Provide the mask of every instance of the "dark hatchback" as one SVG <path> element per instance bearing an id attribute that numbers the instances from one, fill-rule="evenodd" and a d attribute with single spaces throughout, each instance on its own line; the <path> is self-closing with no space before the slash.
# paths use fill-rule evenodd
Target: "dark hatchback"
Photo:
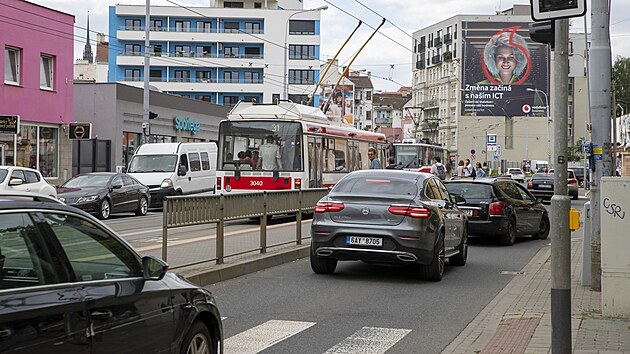
<path id="1" fill-rule="evenodd" d="M 505 245 L 513 245 L 517 236 L 530 235 L 535 239 L 547 239 L 550 229 L 549 217 L 546 209 L 535 196 L 531 195 L 522 185 L 510 179 L 502 178 L 479 178 L 475 179 L 463 179 L 444 182 L 450 193 L 464 197 L 466 202 L 459 207 L 467 213 L 469 224 L 469 234 L 474 235 L 483 235 L 497 237 L 500 244 Z"/>
<path id="2" fill-rule="evenodd" d="M 151 256 L 142 257 L 112 231 L 90 215 L 51 199 L 27 198 L 23 196 L 0 195 L 0 353 L 216 353 L 222 350 L 222 322 L 214 297 L 209 291 L 199 287 L 168 271 L 165 262 Z"/>
<path id="3" fill-rule="evenodd" d="M 69 180 L 57 189 L 58 199 L 66 204 L 70 205 L 91 213 L 95 213 L 100 219 L 108 219 L 112 213 L 133 212 L 139 216 L 146 215 L 150 204 L 150 195 L 149 188 L 134 178 L 126 174 L 110 172 L 98 172 L 78 175 Z"/>
<path id="4" fill-rule="evenodd" d="M 417 275 L 424 280 L 440 281 L 444 272 L 445 258 L 452 265 L 462 266 L 466 263 L 468 247 L 467 236 L 467 219 L 440 180 L 431 174 L 396 170 L 363 170 L 353 172 L 342 178 L 328 194 L 317 203 L 311 229 L 312 239 L 310 256 L 311 266 L 314 272 L 327 274 L 334 273 L 338 261 L 360 260 L 368 263 L 398 265 L 411 265 L 417 268 Z"/>
<path id="5" fill-rule="evenodd" d="M 544 200 L 550 200 L 554 194 L 554 174 L 550 173 L 535 173 L 532 177 L 528 183 L 527 187 L 528 191 L 535 196 Z"/>

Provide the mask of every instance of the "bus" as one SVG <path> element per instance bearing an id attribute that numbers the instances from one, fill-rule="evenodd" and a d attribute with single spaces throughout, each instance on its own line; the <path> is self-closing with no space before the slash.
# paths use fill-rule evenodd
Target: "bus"
<path id="1" fill-rule="evenodd" d="M 368 149 L 374 148 L 381 163 L 381 167 L 385 167 L 387 146 L 385 135 L 332 124 L 319 108 L 297 104 L 290 101 L 281 101 L 276 104 L 257 104 L 250 102 L 239 102 L 228 114 L 227 119 L 220 122 L 218 137 L 218 156 L 216 193 L 226 193 L 330 187 L 351 171 L 369 168 Z"/>
<path id="2" fill-rule="evenodd" d="M 449 154 L 447 149 L 441 146 L 434 145 L 416 142 L 416 139 L 403 139 L 403 143 L 397 143 L 393 144 L 396 164 L 399 169 L 426 172 L 430 172 L 433 157 L 438 156 L 441 158 L 442 163 L 446 165 L 449 161 Z"/>

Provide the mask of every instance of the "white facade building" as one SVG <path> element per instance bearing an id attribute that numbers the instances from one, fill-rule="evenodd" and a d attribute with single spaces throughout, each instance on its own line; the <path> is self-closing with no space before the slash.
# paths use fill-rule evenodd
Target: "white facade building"
<path id="1" fill-rule="evenodd" d="M 162 91 L 219 104 L 232 105 L 241 100 L 270 103 L 276 100 L 287 98 L 298 102 L 307 100 L 306 95 L 313 90 L 319 78 L 320 9 L 304 9 L 301 1 L 295 0 L 274 1 L 260 0 L 228 1 L 214 0 L 206 7 L 152 6 L 150 28 L 150 84 Z M 138 5 L 117 5 L 111 7 L 109 16 L 110 32 L 116 36 L 109 42 L 109 66 L 108 81 L 143 86 L 144 68 L 145 7 Z M 319 97 L 315 97 L 315 105 Z"/>

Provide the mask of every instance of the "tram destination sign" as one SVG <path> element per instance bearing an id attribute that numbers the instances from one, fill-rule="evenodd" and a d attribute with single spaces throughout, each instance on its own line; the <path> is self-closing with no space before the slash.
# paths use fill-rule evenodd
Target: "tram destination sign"
<path id="1" fill-rule="evenodd" d="M 20 119 L 18 115 L 0 115 L 0 134 L 18 134 L 19 128 L 19 123 Z"/>

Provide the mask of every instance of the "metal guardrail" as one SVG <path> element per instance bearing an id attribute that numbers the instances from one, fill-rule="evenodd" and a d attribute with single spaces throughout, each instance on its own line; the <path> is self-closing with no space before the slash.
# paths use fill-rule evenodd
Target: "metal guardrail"
<path id="1" fill-rule="evenodd" d="M 315 189 L 261 192 L 222 195 L 205 195 L 171 196 L 165 198 L 163 204 L 162 257 L 163 261 L 167 261 L 168 251 L 168 229 L 214 223 L 217 224 L 216 239 L 216 258 L 182 265 L 178 267 L 212 261 L 222 264 L 227 257 L 255 251 L 265 253 L 269 247 L 267 243 L 267 226 L 268 216 L 283 214 L 296 214 L 296 238 L 294 242 L 299 246 L 302 242 L 302 231 L 301 227 L 302 213 L 314 210 L 317 201 L 329 193 L 327 188 L 319 188 Z M 248 218 L 260 218 L 260 248 L 243 250 L 237 253 L 225 255 L 225 221 L 235 220 Z"/>

